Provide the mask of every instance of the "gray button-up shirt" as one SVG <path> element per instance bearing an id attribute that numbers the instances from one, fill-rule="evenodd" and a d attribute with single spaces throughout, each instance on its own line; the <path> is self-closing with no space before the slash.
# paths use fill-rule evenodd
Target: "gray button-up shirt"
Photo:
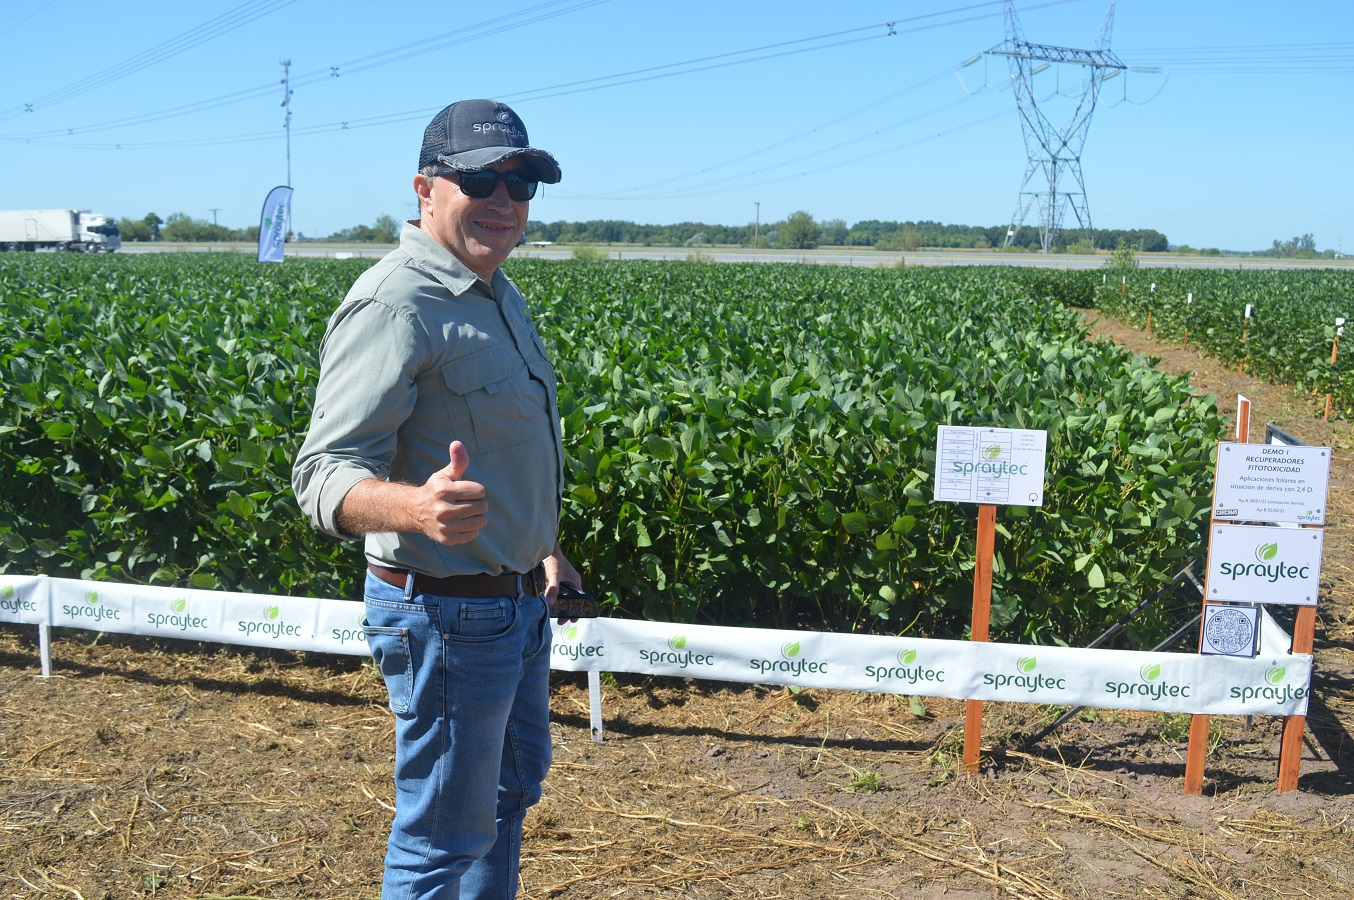
<path id="1" fill-rule="evenodd" d="M 412 221 L 402 229 L 400 246 L 359 277 L 329 321 L 320 349 L 320 372 L 310 430 L 294 465 L 292 482 L 300 507 L 322 531 L 349 540 L 335 524 L 339 506 L 354 484 L 367 477 L 417 485 L 448 464 L 450 441 L 461 440 L 469 452 L 469 466 L 462 478 L 484 484 L 488 506 L 487 523 L 471 543 L 443 546 L 419 532 L 367 534 L 365 553 L 370 562 L 438 576 L 529 571 L 552 551 L 558 534 L 563 462 L 554 372 L 519 291 L 500 270 L 494 273 L 491 297 L 473 273 Z"/>

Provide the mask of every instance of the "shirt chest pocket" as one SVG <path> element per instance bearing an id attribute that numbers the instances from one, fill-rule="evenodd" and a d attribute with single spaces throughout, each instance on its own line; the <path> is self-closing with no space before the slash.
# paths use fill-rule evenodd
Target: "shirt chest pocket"
<path id="1" fill-rule="evenodd" d="M 444 364 L 441 368 L 447 411 L 451 426 L 451 437 L 464 443 L 471 455 L 521 443 L 530 437 L 531 412 L 524 402 L 524 381 L 529 377 L 525 362 L 519 356 L 492 346 Z"/>

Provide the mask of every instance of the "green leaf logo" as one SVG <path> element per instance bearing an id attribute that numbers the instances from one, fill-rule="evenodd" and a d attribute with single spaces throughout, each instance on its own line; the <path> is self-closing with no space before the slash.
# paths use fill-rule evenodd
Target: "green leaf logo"
<path id="1" fill-rule="evenodd" d="M 687 642 L 685 635 L 676 635 L 669 638 L 667 643 L 670 649 L 675 650 L 680 650 L 684 648 Z"/>
<path id="2" fill-rule="evenodd" d="M 786 643 L 782 646 L 781 651 L 782 656 L 786 659 L 792 659 L 799 654 L 801 647 L 800 643 L 796 641 Z"/>
<path id="3" fill-rule="evenodd" d="M 1161 665 L 1156 663 L 1149 663 L 1140 669 L 1140 677 L 1145 681 L 1150 682 L 1156 680 L 1161 674 Z"/>
<path id="4" fill-rule="evenodd" d="M 1276 541 L 1275 543 L 1263 543 L 1257 546 L 1255 553 L 1257 560 L 1264 562 L 1272 560 L 1277 556 L 1278 550 L 1278 545 Z"/>
<path id="5" fill-rule="evenodd" d="M 96 605 L 99 601 L 99 596 L 97 592 L 93 591 L 88 591 L 85 595 L 86 602 L 91 605 Z"/>
<path id="6" fill-rule="evenodd" d="M 1037 659 L 1034 657 L 1019 658 L 1017 666 L 1018 670 L 1023 673 L 1028 673 L 1034 671 L 1037 666 Z"/>
<path id="7" fill-rule="evenodd" d="M 983 452 L 986 459 L 992 460 L 999 458 L 1001 451 L 1001 446 L 994 444 L 986 447 Z"/>
<path id="8" fill-rule="evenodd" d="M 184 612 L 187 606 L 187 598 L 178 598 L 172 604 L 172 610 L 176 613 L 180 613 Z"/>
<path id="9" fill-rule="evenodd" d="M 3 589 L 2 595 L 6 599 L 11 598 L 14 594 L 14 588 L 10 585 L 6 585 Z"/>
<path id="10" fill-rule="evenodd" d="M 916 649 L 904 649 L 898 653 L 897 660 L 904 665 L 910 665 L 916 660 L 917 654 Z"/>
<path id="11" fill-rule="evenodd" d="M 280 611 L 279 607 L 275 605 L 272 605 L 265 608 L 264 612 L 265 618 L 271 621 L 275 620 L 279 617 Z"/>
<path id="12" fill-rule="evenodd" d="M 1286 667 L 1276 667 L 1267 671 L 1265 678 L 1268 683 L 1272 685 L 1277 685 L 1283 681 L 1286 673 Z"/>
<path id="13" fill-rule="evenodd" d="M 565 627 L 562 632 L 562 635 L 566 641 L 572 641 L 576 639 L 578 634 L 578 630 L 577 626 L 572 624 Z"/>

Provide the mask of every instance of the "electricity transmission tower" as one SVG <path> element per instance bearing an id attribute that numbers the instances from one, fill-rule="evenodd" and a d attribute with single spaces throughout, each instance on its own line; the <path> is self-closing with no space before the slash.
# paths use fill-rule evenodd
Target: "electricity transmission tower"
<path id="1" fill-rule="evenodd" d="M 1088 241 L 1092 238 L 1092 227 L 1081 168 L 1081 156 L 1102 81 L 1121 75 L 1126 67 L 1109 49 L 1115 5 L 1112 1 L 1094 49 L 1085 50 L 1026 42 L 1011 0 L 1005 0 L 1006 40 L 985 53 L 1007 58 L 1027 152 L 1027 164 L 1017 206 L 1003 245 L 1009 247 L 1032 210 L 1038 209 L 1041 251 L 1051 251 L 1067 210 L 1071 210 Z M 1056 65 L 1057 90 L 1042 101 L 1036 97 L 1034 76 Z M 1058 106 L 1066 110 L 1070 100 L 1071 112 L 1058 126 L 1039 105 L 1050 106 L 1055 97 L 1065 101 Z M 1062 87 L 1062 70 L 1072 64 L 1081 67 L 1076 90 L 1065 92 Z"/>

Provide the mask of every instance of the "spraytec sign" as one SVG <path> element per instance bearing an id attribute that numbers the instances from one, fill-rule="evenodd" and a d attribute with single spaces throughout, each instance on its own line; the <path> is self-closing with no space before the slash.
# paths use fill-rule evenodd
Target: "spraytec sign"
<path id="1" fill-rule="evenodd" d="M 1211 528 L 1206 597 L 1210 601 L 1252 602 L 1287 605 L 1316 605 L 1318 592 L 1324 532 L 1319 529 L 1296 529 L 1276 527 L 1214 524 Z"/>
<path id="2" fill-rule="evenodd" d="M 1317 525 L 1324 524 L 1331 452 L 1329 448 L 1267 444 L 1261 445 L 1223 442 L 1218 444 L 1213 519 Z"/>
<path id="3" fill-rule="evenodd" d="M 938 426 L 933 500 L 936 502 L 968 502 L 980 504 L 1042 506 L 1047 435 L 1046 431 L 949 426 Z"/>

